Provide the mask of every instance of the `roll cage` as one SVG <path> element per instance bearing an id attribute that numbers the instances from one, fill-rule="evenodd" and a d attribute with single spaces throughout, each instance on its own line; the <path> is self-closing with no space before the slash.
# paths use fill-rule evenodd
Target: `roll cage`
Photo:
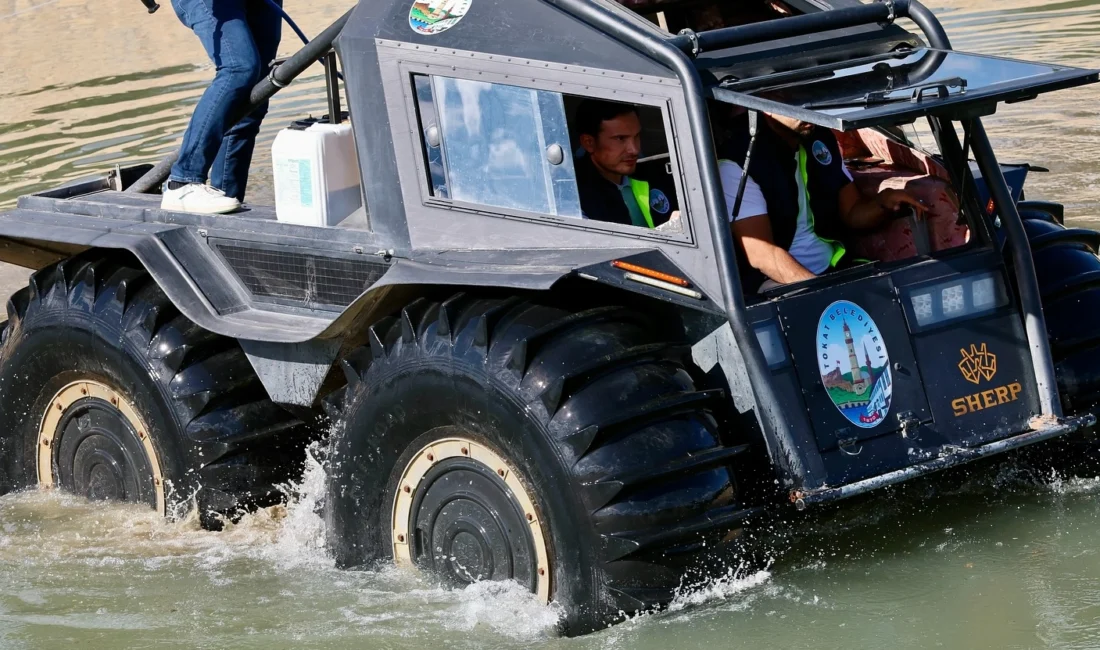
<path id="1" fill-rule="evenodd" d="M 672 70 L 682 85 L 718 267 L 722 291 L 720 303 L 742 355 L 757 407 L 756 413 L 766 438 L 776 445 L 771 454 L 787 484 L 807 494 L 825 488 L 825 470 L 816 456 L 801 454 L 793 434 L 796 428 L 777 397 L 764 355 L 747 313 L 721 188 L 706 101 L 710 98 L 756 110 L 780 113 L 831 128 L 846 129 L 897 123 L 927 116 L 956 188 L 974 184 L 965 152 L 972 149 L 1001 220 L 1011 258 L 1041 410 L 1041 422 L 1051 426 L 1061 422 L 1062 414 L 1034 265 L 1024 227 L 979 116 L 992 113 L 999 101 L 1019 101 L 1043 92 L 1097 81 L 1096 71 L 1038 65 L 1021 76 L 1002 75 L 978 86 L 976 91 L 955 75 L 943 80 L 937 76 L 955 55 L 949 39 L 936 17 L 917 0 L 881 0 L 868 4 L 700 32 L 686 29 L 672 36 L 620 7 L 598 0 L 545 0 Z M 914 44 L 868 57 L 742 79 L 714 64 L 726 50 L 834 30 L 870 25 L 891 25 L 901 17 L 917 23 L 930 47 Z M 950 122 L 953 118 L 964 122 L 967 141 L 965 148 Z M 700 56 L 711 52 L 711 65 Z M 984 61 L 1006 61 L 989 57 L 976 57 Z"/>

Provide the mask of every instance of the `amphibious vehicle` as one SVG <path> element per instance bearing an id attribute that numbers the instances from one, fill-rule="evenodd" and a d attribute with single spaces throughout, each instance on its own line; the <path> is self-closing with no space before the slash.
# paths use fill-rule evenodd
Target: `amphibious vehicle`
<path id="1" fill-rule="evenodd" d="M 807 508 L 1062 435 L 1085 441 L 1100 394 L 1100 234 L 1064 226 L 1061 205 L 1023 199 L 1023 180 L 1034 166 L 998 164 L 981 121 L 1000 106 L 1098 80 L 1096 71 L 955 52 L 937 18 L 916 0 L 618 0 L 373 0 L 361 2 L 255 87 L 253 99 L 268 97 L 320 57 L 328 61 L 330 123 L 347 112 L 354 134 L 360 208 L 312 227 L 280 219 L 280 206 L 259 206 L 228 216 L 198 216 L 159 209 L 165 164 L 108 169 L 101 177 L 24 197 L 0 218 L 0 260 L 34 269 L 29 285 L 10 298 L 0 353 L 0 489 L 57 486 L 93 498 L 143 502 L 164 512 L 196 502 L 206 521 L 275 499 L 275 485 L 295 477 L 311 439 L 327 435 L 328 490 L 324 506 L 332 550 L 342 567 L 394 561 L 456 584 L 509 578 L 563 607 L 566 634 L 590 632 L 629 612 L 661 606 L 693 580 L 724 569 L 746 527 L 769 508 Z M 793 117 L 835 131 L 856 182 L 867 193 L 892 183 L 929 198 L 926 218 L 900 218 L 848 242 L 868 263 L 762 293 L 744 292 L 716 158 L 716 145 L 736 110 Z M 650 228 L 581 217 L 575 165 L 577 105 L 586 97 L 631 104 L 641 116 L 646 166 L 673 187 L 680 219 Z M 303 164 L 295 201 L 327 198 Z M 905 128 L 926 129 L 925 148 Z"/>

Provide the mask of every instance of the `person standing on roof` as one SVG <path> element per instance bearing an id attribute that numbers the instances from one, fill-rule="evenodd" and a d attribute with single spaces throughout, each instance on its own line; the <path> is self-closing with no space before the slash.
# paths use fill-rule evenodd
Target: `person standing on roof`
<path id="1" fill-rule="evenodd" d="M 636 172 L 641 149 L 641 122 L 636 108 L 630 104 L 588 99 L 578 106 L 575 122 L 580 144 L 586 153 L 575 162 L 580 202 L 584 218 L 652 229 L 667 222 L 676 215 L 675 192 L 667 183 L 652 182 L 631 177 Z"/>
<path id="2" fill-rule="evenodd" d="M 903 190 L 887 189 L 872 197 L 862 196 L 844 162 L 835 136 L 830 130 L 792 118 L 770 114 L 762 114 L 743 199 L 738 215 L 730 215 L 745 291 L 753 293 L 780 285 L 805 280 L 854 263 L 839 238 L 846 230 L 857 231 L 874 229 L 890 215 L 909 205 L 922 215 L 924 209 L 919 200 Z M 734 118 L 731 138 L 722 149 L 719 171 L 728 208 L 732 212 L 750 139 L 747 113 Z"/>
<path id="3" fill-rule="evenodd" d="M 276 56 L 281 37 L 281 0 L 171 0 L 179 20 L 196 34 L 216 68 L 214 80 L 199 100 L 184 135 L 178 159 L 173 166 L 163 192 L 162 209 L 211 214 L 229 213 L 239 209 L 243 200 L 256 137 L 269 104 L 264 102 L 234 125 L 231 120 L 249 107 L 251 87 L 263 79 Z"/>

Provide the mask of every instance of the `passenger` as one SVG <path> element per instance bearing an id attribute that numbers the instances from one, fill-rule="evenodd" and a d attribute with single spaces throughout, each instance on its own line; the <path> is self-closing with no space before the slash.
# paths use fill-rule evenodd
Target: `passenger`
<path id="1" fill-rule="evenodd" d="M 214 80 L 199 100 L 184 136 L 178 159 L 172 168 L 162 198 L 162 209 L 211 214 L 232 212 L 240 207 L 243 200 L 256 137 L 268 107 L 266 100 L 235 125 L 230 124 L 232 117 L 248 107 L 250 91 L 267 73 L 269 63 L 275 59 L 281 36 L 281 16 L 268 0 L 171 0 L 178 18 L 196 34 L 216 68 Z M 283 0 L 274 0 L 280 7 Z"/>
<path id="2" fill-rule="evenodd" d="M 642 179 L 631 177 L 636 173 L 641 149 L 641 122 L 636 108 L 632 105 L 598 100 L 584 100 L 578 108 L 575 123 L 580 145 L 586 153 L 574 161 L 583 218 L 648 228 L 655 228 L 679 216 L 671 179 Z"/>
<path id="3" fill-rule="evenodd" d="M 846 229 L 857 231 L 873 229 L 904 206 L 912 206 L 921 215 L 924 209 L 919 200 L 903 190 L 887 189 L 872 197 L 862 196 L 843 161 L 836 138 L 830 130 L 791 118 L 764 113 L 760 120 L 743 201 L 732 229 L 739 252 L 743 284 L 746 292 L 763 291 L 784 284 L 806 280 L 855 263 L 839 239 Z M 749 142 L 748 114 L 734 117 L 732 136 L 722 149 L 719 170 L 728 209 L 732 212 L 742 170 L 738 163 L 744 161 Z"/>

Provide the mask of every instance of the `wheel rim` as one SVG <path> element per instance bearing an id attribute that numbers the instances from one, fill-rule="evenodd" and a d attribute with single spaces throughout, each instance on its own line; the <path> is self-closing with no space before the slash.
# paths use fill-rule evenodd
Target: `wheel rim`
<path id="1" fill-rule="evenodd" d="M 391 537 L 395 562 L 400 566 L 428 569 L 459 585 L 483 579 L 514 579 L 527 586 L 544 602 L 550 602 L 551 574 L 545 528 L 533 499 L 517 472 L 496 452 L 483 444 L 462 438 L 444 438 L 425 446 L 413 456 L 400 477 L 394 498 Z"/>
<path id="2" fill-rule="evenodd" d="M 44 488 L 61 486 L 94 500 L 149 501 L 152 495 L 157 512 L 165 514 L 164 484 L 159 460 L 146 426 L 131 403 L 116 391 L 98 381 L 82 380 L 66 385 L 50 400 L 42 419 L 38 435 L 37 473 L 39 485 Z"/>

